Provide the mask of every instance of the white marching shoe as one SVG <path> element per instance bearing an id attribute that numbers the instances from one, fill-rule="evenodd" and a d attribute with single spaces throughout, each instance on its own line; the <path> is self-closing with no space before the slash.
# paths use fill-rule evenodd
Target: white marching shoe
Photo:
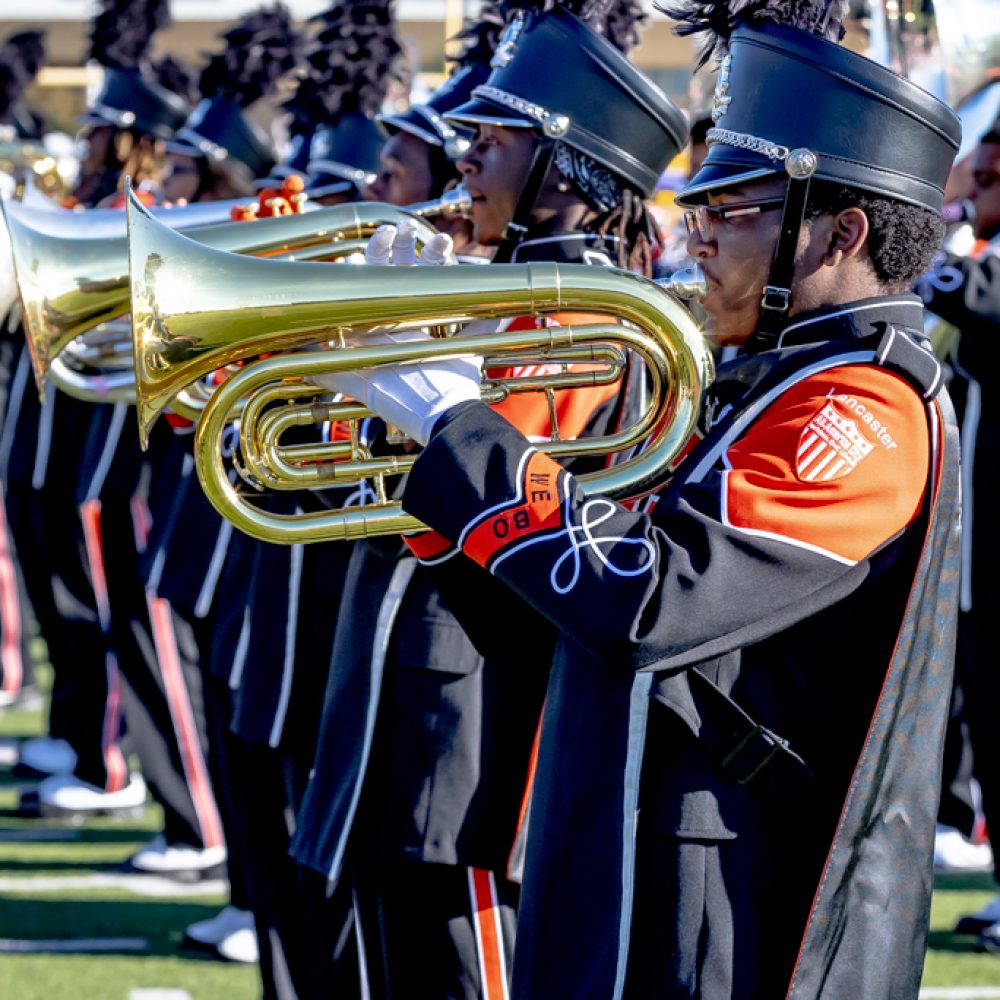
<path id="1" fill-rule="evenodd" d="M 222 958 L 232 962 L 247 964 L 254 964 L 258 962 L 259 956 L 259 949 L 255 931 L 252 927 L 237 930 L 226 937 L 216 945 L 215 950 Z"/>
<path id="2" fill-rule="evenodd" d="M 20 743 L 17 767 L 45 775 L 70 774 L 76 765 L 77 754 L 66 740 L 47 737 L 35 737 Z"/>
<path id="3" fill-rule="evenodd" d="M 977 843 L 970 840 L 955 828 L 940 824 L 936 827 L 934 847 L 934 871 L 941 873 L 965 873 L 990 872 L 994 866 L 992 852 L 989 842 Z"/>
<path id="4" fill-rule="evenodd" d="M 129 858 L 125 865 L 127 870 L 143 873 L 195 880 L 224 874 L 223 866 L 226 860 L 226 848 L 222 846 L 199 848 L 187 845 L 168 845 L 163 835 L 159 835 Z"/>
<path id="5" fill-rule="evenodd" d="M 143 809 L 146 799 L 146 786 L 141 774 L 131 774 L 128 784 L 119 791 L 109 792 L 81 780 L 73 775 L 54 775 L 43 780 L 38 786 L 38 799 L 41 810 L 58 813 L 112 813 Z"/>
<path id="6" fill-rule="evenodd" d="M 253 916 L 250 912 L 227 904 L 215 917 L 194 923 L 186 928 L 185 937 L 190 941 L 200 945 L 215 947 L 226 938 L 240 930 L 254 930 Z"/>

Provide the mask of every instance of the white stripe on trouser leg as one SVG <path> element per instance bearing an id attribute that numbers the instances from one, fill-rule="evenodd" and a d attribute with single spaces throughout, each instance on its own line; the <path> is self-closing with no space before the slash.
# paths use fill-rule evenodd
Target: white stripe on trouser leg
<path id="1" fill-rule="evenodd" d="M 495 877 L 493 872 L 469 867 L 467 871 L 470 890 L 472 921 L 475 935 L 480 971 L 482 1000 L 509 1000 L 503 931 L 496 891 Z"/>
<path id="2" fill-rule="evenodd" d="M 358 957 L 361 1000 L 371 1000 L 371 994 L 368 971 L 367 958 L 362 926 L 362 922 L 359 918 L 359 909 L 356 889 L 352 889 L 352 898 L 354 914 L 354 924 L 356 935 L 356 942 Z"/>

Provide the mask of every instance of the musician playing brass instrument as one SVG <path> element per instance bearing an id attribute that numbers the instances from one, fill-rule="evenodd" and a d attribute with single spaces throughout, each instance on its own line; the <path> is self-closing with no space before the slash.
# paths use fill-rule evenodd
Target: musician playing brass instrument
<path id="1" fill-rule="evenodd" d="M 846 3 L 779 4 L 688 3 L 679 13 L 689 30 L 705 31 L 720 63 L 707 159 L 679 197 L 687 210 L 688 248 L 707 274 L 709 333 L 740 351 L 707 394 L 698 443 L 667 482 L 634 508 L 582 492 L 576 480 L 479 399 L 479 380 L 468 364 L 428 366 L 414 392 L 410 365 L 388 366 L 334 382 L 427 446 L 408 476 L 403 508 L 438 532 L 438 570 L 464 576 L 472 599 L 472 562 L 488 570 L 493 586 L 465 627 L 499 620 L 515 635 L 542 614 L 560 633 L 547 692 L 528 829 L 512 993 L 520 998 L 917 997 L 926 938 L 941 744 L 948 706 L 957 594 L 957 433 L 938 363 L 924 341 L 920 301 L 907 291 L 941 244 L 941 193 L 959 142 L 959 122 L 946 106 L 907 81 L 838 45 Z M 556 96 L 541 101 L 499 66 L 480 94 L 480 113 L 556 120 Z M 532 15 L 499 54 L 547 59 L 532 46 L 545 24 Z M 503 619 L 495 595 L 502 584 L 531 611 Z M 578 121 L 571 111 L 558 121 L 571 134 Z"/>
<path id="2" fill-rule="evenodd" d="M 365 538 L 354 542 L 339 615 L 322 729 L 293 844 L 295 855 L 338 885 L 352 885 L 368 983 L 373 996 L 487 998 L 507 995 L 515 930 L 524 801 L 554 635 L 545 621 L 520 607 L 516 636 L 502 624 L 509 595 L 497 593 L 486 641 L 455 621 L 462 595 L 436 586 L 432 574 L 395 538 Z M 601 151 L 591 154 L 573 133 L 561 141 L 545 134 L 540 122 L 510 117 L 475 96 L 490 75 L 484 64 L 407 114 L 385 119 L 395 135 L 433 143 L 438 154 L 448 145 L 473 199 L 473 238 L 481 244 L 499 245 L 507 222 L 525 226 L 519 260 L 588 262 L 595 272 L 649 248 L 641 202 L 670 157 L 685 144 L 684 116 L 598 32 L 618 24 L 630 38 L 635 7 L 624 3 L 590 27 L 563 8 L 539 20 L 540 43 L 565 71 L 550 80 L 563 101 L 575 101 L 610 77 L 620 79 L 589 107 L 622 116 L 627 126 L 607 136 Z M 554 408 L 561 435 L 569 439 L 616 425 L 630 400 L 620 378 L 611 383 L 555 392 Z M 513 397 L 497 408 L 526 433 L 548 438 L 554 417 L 543 395 Z M 378 233 L 373 242 L 387 260 L 414 259 L 405 228 Z M 543 86 L 536 59 L 516 56 L 507 71 L 529 89 Z M 543 321 L 529 315 L 514 319 L 507 328 L 526 330 Z M 550 323 L 588 322 L 563 312 L 547 318 Z M 400 198 L 433 195 L 399 183 Z M 523 184 L 534 158 L 535 186 Z M 481 45 L 487 59 L 505 46 Z M 597 116 L 585 123 L 596 131 L 607 123 Z M 462 144 L 456 141 L 478 127 L 478 135 Z M 448 121 L 459 105 L 468 116 Z M 476 112 L 489 115 L 494 124 L 481 124 Z M 492 264 L 477 269 L 488 279 Z"/>

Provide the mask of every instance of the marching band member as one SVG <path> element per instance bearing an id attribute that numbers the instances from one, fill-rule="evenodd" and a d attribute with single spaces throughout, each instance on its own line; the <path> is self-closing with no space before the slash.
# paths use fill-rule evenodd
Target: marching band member
<path id="1" fill-rule="evenodd" d="M 403 49 L 397 36 L 393 3 L 382 1 L 363 4 L 338 3 L 310 19 L 315 31 L 314 46 L 306 61 L 308 70 L 284 108 L 290 113 L 291 153 L 280 171 L 304 173 L 308 198 L 325 206 L 358 201 L 377 168 L 386 136 L 374 121 L 386 98 L 391 83 L 399 78 Z"/>
<path id="2" fill-rule="evenodd" d="M 233 690 L 226 781 L 239 821 L 239 834 L 246 857 L 249 898 L 260 951 L 259 958 L 264 996 L 286 998 L 356 994 L 360 991 L 350 894 L 346 887 L 328 897 L 326 879 L 289 857 L 289 842 L 314 754 L 333 638 L 334 608 L 342 601 L 342 582 L 350 549 L 348 545 L 281 546 L 250 542 L 251 553 L 233 555 L 238 565 L 225 567 L 217 598 L 217 615 L 226 630 L 213 644 L 210 672 L 228 678 Z M 381 105 L 400 54 L 391 2 L 338 3 L 311 20 L 304 74 L 284 109 L 292 115 L 293 164 L 306 166 L 306 192 L 310 198 L 350 200 L 371 173 L 383 137 L 371 119 Z M 313 494 L 294 492 L 275 499 L 275 510 L 285 513 L 316 508 Z M 284 171 L 272 167 L 265 186 L 276 185 Z M 240 576 L 238 564 L 243 557 L 248 561 Z"/>
<path id="3" fill-rule="evenodd" d="M 29 355 L 23 351 L 12 386 L 4 429 L 8 516 L 17 547 L 33 556 L 23 564 L 28 591 L 55 671 L 48 731 L 64 752 L 26 758 L 38 770 L 57 771 L 23 799 L 25 808 L 87 813 L 139 808 L 145 803 L 146 789 L 142 776 L 131 771 L 121 742 L 126 685 L 116 654 L 109 648 L 109 623 L 99 540 L 94 517 L 82 524 L 76 502 L 92 420 L 107 419 L 114 407 L 95 407 L 49 389 L 47 405 L 41 408 L 31 384 Z M 147 55 L 153 32 L 167 21 L 166 5 L 160 2 L 108 0 L 94 19 L 91 32 L 91 56 L 105 67 L 102 85 L 83 118 L 90 149 L 73 200 L 89 206 L 114 195 L 125 165 L 139 178 L 154 180 L 163 138 L 183 121 L 187 105 L 158 83 Z M 131 516 L 125 511 L 126 533 L 131 537 Z"/>
<path id="4" fill-rule="evenodd" d="M 12 705 L 34 688 L 33 660 L 28 644 L 32 612 L 3 505 L 0 499 L 0 707 Z M 44 60 L 44 32 L 31 30 L 8 35 L 0 46 L 0 142 L 18 143 L 23 140 L 43 140 L 44 120 L 25 100 L 24 93 L 34 80 Z M 0 265 L 0 320 L 6 333 L 15 327 L 11 310 L 16 309 L 17 293 L 9 250 Z M 22 743 L 19 763 L 28 768 L 32 759 L 43 765 L 50 763 L 66 746 L 45 737 Z M 5 335 L 0 341 L 0 384 L 4 401 L 10 389 L 22 343 Z M 10 173 L 0 172 L 0 195 L 10 196 L 25 179 L 20 172 L 26 165 L 16 164 Z"/>
<path id="5" fill-rule="evenodd" d="M 164 142 L 183 121 L 189 108 L 183 98 L 161 84 L 149 53 L 153 33 L 170 23 L 169 0 L 102 0 L 102 8 L 92 21 L 90 59 L 103 67 L 102 85 L 80 122 L 84 127 L 87 150 L 78 185 L 68 200 L 68 205 L 124 207 L 121 197 L 125 177 L 131 177 L 133 185 L 150 204 L 158 191 L 164 156 Z"/>
<path id="6" fill-rule="evenodd" d="M 453 188 L 461 180 L 456 162 L 470 147 L 471 130 L 447 121 L 444 114 L 467 101 L 473 89 L 484 82 L 489 73 L 489 64 L 504 24 L 504 9 L 502 4 L 483 3 L 476 20 L 469 22 L 453 41 L 461 43 L 461 50 L 454 56 L 452 74 L 424 103 L 411 105 L 404 111 L 393 111 L 380 114 L 377 119 L 388 137 L 380 153 L 378 170 L 362 194 L 364 198 L 403 206 L 428 201 Z M 433 219 L 438 230 L 451 236 L 457 259 L 476 262 L 493 252 L 471 241 L 471 221 L 462 214 L 440 214 Z"/>
<path id="7" fill-rule="evenodd" d="M 992 383 L 996 369 L 994 340 L 1000 320 L 1000 177 L 1000 123 L 995 123 L 983 136 L 971 156 L 971 188 L 968 195 L 975 241 L 969 252 L 958 252 L 949 239 L 946 251 L 918 286 L 928 309 L 959 329 L 960 335 L 948 358 L 953 373 L 950 385 L 960 418 L 963 458 L 962 589 L 958 627 L 956 683 L 962 692 L 973 756 L 972 771 L 982 791 L 982 808 L 995 859 L 1000 856 L 1000 773 L 996 765 L 996 721 L 1000 695 L 991 654 L 990 623 L 997 605 L 992 579 L 993 533 L 983 529 L 982 510 L 996 494 L 994 478 L 992 418 L 1000 393 Z M 996 896 L 977 912 L 961 919 L 956 930 L 978 934 L 982 945 L 992 951 L 1000 950 L 1000 896 Z"/>
<path id="8" fill-rule="evenodd" d="M 331 380 L 426 446 L 407 479 L 402 506 L 463 550 L 448 562 L 474 561 L 548 619 L 561 633 L 546 698 L 530 817 L 513 984 L 517 997 L 917 997 L 926 940 L 942 738 L 948 709 L 957 596 L 958 437 L 938 362 L 923 342 L 921 302 L 908 291 L 940 245 L 942 190 L 959 143 L 959 122 L 946 106 L 907 81 L 839 45 L 843 4 L 688 5 L 681 13 L 690 29 L 707 32 L 721 61 L 707 158 L 679 198 L 688 211 L 689 249 L 707 273 L 709 333 L 741 350 L 706 396 L 699 443 L 640 511 L 582 493 L 575 479 L 479 399 L 479 380 L 468 361 L 423 368 L 417 389 L 407 365 Z M 484 87 L 481 101 L 499 112 L 530 108 L 544 121 L 560 105 L 523 92 L 513 76 Z M 539 33 L 532 17 L 510 47 L 538 67 L 549 58 L 531 44 Z"/>
<path id="9" fill-rule="evenodd" d="M 436 588 L 431 572 L 393 538 L 355 542 L 341 602 L 320 738 L 293 845 L 296 856 L 339 886 L 352 885 L 366 980 L 372 997 L 500 997 L 508 994 L 520 866 L 515 851 L 554 636 L 541 618 L 521 622 L 517 636 L 504 635 L 500 651 L 483 656 L 455 619 L 451 593 Z M 639 204 L 686 137 L 683 114 L 597 31 L 620 23 L 614 15 L 638 12 L 630 3 L 588 26 L 560 7 L 537 21 L 538 49 L 504 62 L 505 42 L 524 26 L 520 13 L 498 45 L 484 46 L 506 72 L 530 101 L 546 92 L 590 131 L 617 116 L 621 127 L 608 130 L 599 150 L 590 151 L 582 130 L 563 135 L 558 158 L 539 166 L 535 185 L 520 194 L 536 147 L 550 146 L 540 121 L 508 116 L 503 108 L 485 109 L 476 94 L 488 81 L 472 79 L 463 102 L 454 85 L 404 116 L 387 116 L 386 123 L 397 135 L 425 131 L 433 145 L 454 139 L 455 127 L 480 127 L 478 133 L 456 164 L 473 196 L 472 235 L 477 244 L 501 244 L 508 221 L 526 228 L 519 250 L 537 259 L 575 260 L 604 265 L 618 259 L 642 266 L 648 234 Z M 558 392 L 555 401 L 563 437 L 577 437 L 618 418 L 624 393 L 615 385 Z M 498 404 L 527 434 L 548 436 L 551 416 L 546 402 Z M 403 228 L 375 236 L 368 257 L 380 251 L 397 263 L 414 259 Z M 407 195 L 433 196 L 430 170 L 392 184 Z M 553 77 L 538 59 L 540 50 L 562 70 Z M 586 96 L 610 79 L 600 103 Z"/>
<path id="10" fill-rule="evenodd" d="M 276 101 L 292 70 L 299 65 L 301 38 L 293 27 L 289 10 L 281 4 L 251 12 L 221 36 L 225 45 L 208 60 L 200 75 L 198 87 L 202 98 L 167 146 L 168 158 L 164 173 L 164 197 L 171 204 L 237 198 L 253 193 L 255 179 L 266 176 L 279 160 L 276 126 L 268 128 L 259 121 L 267 109 Z"/>

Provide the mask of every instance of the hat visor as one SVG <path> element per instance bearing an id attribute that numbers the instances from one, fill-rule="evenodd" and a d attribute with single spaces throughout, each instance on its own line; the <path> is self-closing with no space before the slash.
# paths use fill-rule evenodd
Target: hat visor
<path id="1" fill-rule="evenodd" d="M 422 128 L 415 122 L 404 115 L 389 115 L 376 115 L 376 120 L 390 136 L 400 131 L 405 132 L 431 145 L 442 146 L 444 142 L 440 136 L 429 129 Z"/>
<path id="2" fill-rule="evenodd" d="M 82 127 L 94 127 L 109 126 L 117 128 L 124 128 L 135 123 L 135 116 L 119 110 L 105 107 L 91 109 L 76 119 L 76 123 Z"/>
<path id="3" fill-rule="evenodd" d="M 374 183 L 377 176 L 376 172 L 342 163 L 337 160 L 321 159 L 310 160 L 308 166 L 308 175 L 317 181 L 324 184 L 333 183 L 340 180 L 350 183 L 360 188 Z M 312 182 L 307 177 L 307 184 Z"/>
<path id="4" fill-rule="evenodd" d="M 284 164 L 278 164 L 264 177 L 255 178 L 253 182 L 254 190 L 258 192 L 266 188 L 273 187 L 279 187 L 290 177 L 294 175 L 304 176 L 304 171 L 298 171 Z"/>
<path id="5" fill-rule="evenodd" d="M 694 177 L 686 183 L 676 196 L 676 203 L 682 206 L 705 203 L 709 194 L 717 190 L 738 186 L 756 180 L 778 175 L 784 176 L 783 165 L 758 154 L 718 143 L 711 146 L 703 163 Z"/>
<path id="6" fill-rule="evenodd" d="M 187 142 L 180 140 L 174 139 L 165 143 L 164 149 L 167 153 L 184 156 L 196 159 L 205 157 L 205 153 L 201 150 Z"/>
<path id="7" fill-rule="evenodd" d="M 317 198 L 335 195 L 343 195 L 353 191 L 359 199 L 361 193 L 353 182 L 344 180 L 338 181 L 325 181 L 306 185 L 305 192 L 310 198 Z"/>
<path id="8" fill-rule="evenodd" d="M 164 144 L 166 152 L 193 158 L 205 158 L 219 148 L 212 143 L 202 138 L 199 134 L 189 127 L 185 126 L 176 132 L 177 133 Z M 215 159 L 225 158 L 225 150 L 222 156 L 211 156 Z"/>
<path id="9" fill-rule="evenodd" d="M 538 128 L 540 123 L 524 115 L 519 115 L 511 109 L 484 99 L 474 97 L 467 102 L 444 114 L 445 119 L 451 123 L 466 124 L 473 127 L 483 124 L 514 128 Z"/>

